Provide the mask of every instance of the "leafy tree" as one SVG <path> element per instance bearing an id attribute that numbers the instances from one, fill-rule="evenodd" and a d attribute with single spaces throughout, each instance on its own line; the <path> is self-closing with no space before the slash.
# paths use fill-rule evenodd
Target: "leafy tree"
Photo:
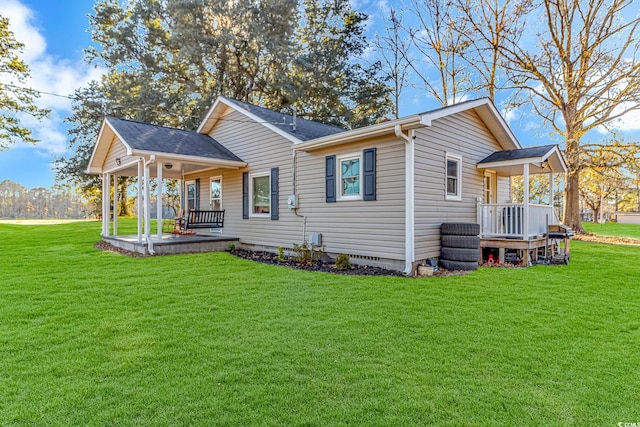
<path id="1" fill-rule="evenodd" d="M 191 129 L 197 127 L 215 97 L 222 95 L 259 104 L 276 110 L 292 112 L 314 119 L 344 126 L 361 126 L 380 120 L 391 108 L 388 89 L 379 76 L 379 64 L 367 67 L 352 61 L 365 47 L 363 28 L 366 16 L 353 10 L 347 0 L 281 0 L 267 2 L 240 0 L 236 2 L 186 0 L 133 0 L 123 3 L 116 0 L 102 0 L 96 4 L 90 20 L 92 36 L 98 46 L 87 51 L 87 59 L 109 69 L 108 75 L 76 93 L 77 101 L 73 107 L 71 141 L 74 154 L 57 162 L 57 177 L 81 184 L 89 194 L 99 181 L 84 174 L 103 116 L 110 115 L 162 125 Z"/>
<path id="2" fill-rule="evenodd" d="M 542 22 L 534 40 L 525 40 L 524 37 L 531 37 L 531 32 L 522 31 L 502 45 L 502 53 L 507 59 L 509 76 L 514 85 L 522 88 L 521 94 L 526 98 L 525 102 L 565 140 L 564 152 L 568 170 L 565 188 L 565 203 L 564 222 L 578 232 L 582 231 L 579 200 L 582 145 L 585 134 L 591 130 L 611 125 L 617 119 L 629 112 L 640 108 L 640 62 L 636 57 L 639 18 L 632 9 L 633 0 L 543 0 L 540 7 Z M 623 19 L 627 11 L 637 16 L 629 20 Z"/>
<path id="3" fill-rule="evenodd" d="M 0 121 L 0 150 L 5 150 L 17 141 L 36 142 L 37 140 L 32 137 L 32 131 L 20 124 L 19 114 L 26 114 L 41 119 L 48 115 L 49 110 L 39 108 L 33 103 L 38 94 L 32 90 L 22 87 L 29 75 L 29 68 L 18 56 L 25 45 L 15 40 L 13 32 L 9 28 L 9 22 L 8 18 L 0 16 L 0 83 Z"/>

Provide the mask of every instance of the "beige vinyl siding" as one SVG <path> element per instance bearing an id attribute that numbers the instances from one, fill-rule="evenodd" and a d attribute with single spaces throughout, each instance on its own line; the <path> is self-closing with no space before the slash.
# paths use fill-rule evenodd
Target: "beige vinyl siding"
<path id="1" fill-rule="evenodd" d="M 299 214 L 307 216 L 306 234 L 317 232 L 322 234 L 325 247 L 327 252 L 380 258 L 382 263 L 386 260 L 396 260 L 395 267 L 400 267 L 405 254 L 404 228 L 405 224 L 405 190 L 404 143 L 394 136 L 389 136 L 310 152 L 299 152 L 297 156 L 297 192 L 299 196 Z M 350 200 L 341 200 L 331 203 L 325 202 L 325 157 L 329 155 L 338 156 L 353 153 L 360 153 L 367 148 L 376 148 L 376 201 Z"/>
<path id="2" fill-rule="evenodd" d="M 476 168 L 477 163 L 495 151 L 502 149 L 476 113 L 471 110 L 434 121 L 431 127 L 416 129 L 415 152 L 415 248 L 416 260 L 439 256 L 440 250 L 440 225 L 444 222 L 476 222 L 477 198 L 483 196 L 483 172 Z M 462 157 L 462 189 L 461 200 L 446 200 L 445 158 L 447 154 Z M 498 177 L 498 201 L 502 198 L 504 185 Z"/>
<path id="3" fill-rule="evenodd" d="M 511 181 L 510 177 L 497 175 L 497 203 L 511 203 Z"/>
<path id="4" fill-rule="evenodd" d="M 127 150 L 125 145 L 115 136 L 112 141 L 108 150 L 108 153 L 102 166 L 103 170 L 111 170 L 117 166 L 116 161 L 117 158 L 120 158 L 122 162 L 125 162 L 127 158 Z"/>
<path id="5" fill-rule="evenodd" d="M 281 246 L 290 247 L 293 242 L 301 242 L 302 234 L 302 219 L 297 217 L 287 207 L 287 196 L 292 192 L 292 160 L 293 154 L 291 142 L 259 123 L 254 122 L 244 115 L 229 109 L 230 112 L 222 117 L 209 135 L 230 150 L 244 161 L 248 163 L 248 167 L 240 169 L 214 169 L 186 176 L 187 180 L 200 178 L 200 198 L 199 203 L 201 209 L 210 209 L 210 177 L 222 176 L 222 201 L 225 212 L 224 227 L 221 234 L 233 237 L 238 237 L 242 243 L 253 245 L 274 247 Z M 242 219 L 242 173 L 247 171 L 251 174 L 268 173 L 275 167 L 279 167 L 279 220 L 272 220 L 268 217 Z"/>

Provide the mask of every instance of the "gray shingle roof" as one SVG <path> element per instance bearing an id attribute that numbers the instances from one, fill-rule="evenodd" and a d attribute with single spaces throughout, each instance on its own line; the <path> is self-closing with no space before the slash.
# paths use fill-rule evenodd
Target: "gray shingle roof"
<path id="1" fill-rule="evenodd" d="M 242 162 L 242 160 L 211 137 L 196 132 L 132 121 L 109 117 L 105 119 L 133 150 L 139 150 L 189 156 L 193 156 L 230 161 L 237 161 Z"/>
<path id="2" fill-rule="evenodd" d="M 512 150 L 498 151 L 493 153 L 479 162 L 479 164 L 522 159 L 540 157 L 544 156 L 556 147 L 556 145 L 544 145 L 546 146 L 530 147 Z"/>
<path id="3" fill-rule="evenodd" d="M 224 98 L 233 103 L 238 107 L 244 109 L 264 121 L 272 125 L 302 141 L 310 140 L 346 131 L 345 129 L 298 117 L 296 119 L 296 127 L 293 131 L 293 116 L 285 114 L 244 102 L 229 98 Z"/>

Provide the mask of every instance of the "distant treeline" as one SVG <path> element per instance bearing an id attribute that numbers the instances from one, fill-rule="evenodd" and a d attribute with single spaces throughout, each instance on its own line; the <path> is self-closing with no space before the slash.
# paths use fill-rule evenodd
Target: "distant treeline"
<path id="1" fill-rule="evenodd" d="M 28 189 L 22 185 L 9 180 L 0 181 L 0 219 L 46 219 L 50 218 L 61 219 L 74 219 L 83 218 L 91 215 L 92 211 L 83 201 L 80 195 L 75 192 L 72 188 L 56 185 L 50 188 L 38 187 Z"/>

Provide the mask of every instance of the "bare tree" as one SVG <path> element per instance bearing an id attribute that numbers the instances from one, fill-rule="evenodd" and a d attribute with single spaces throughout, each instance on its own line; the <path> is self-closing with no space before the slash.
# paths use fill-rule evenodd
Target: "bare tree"
<path id="1" fill-rule="evenodd" d="M 410 40 L 408 35 L 402 26 L 396 10 L 391 8 L 388 19 L 389 23 L 385 29 L 384 34 L 378 34 L 374 40 L 374 44 L 378 51 L 381 61 L 383 69 L 390 87 L 394 106 L 394 117 L 399 119 L 400 115 L 399 110 L 400 98 L 404 88 L 408 82 L 408 70 L 410 65 L 407 59 L 411 46 Z"/>
<path id="2" fill-rule="evenodd" d="M 637 57 L 639 45 L 637 28 L 640 22 L 640 17 L 624 20 L 625 13 L 636 15 L 632 0 L 543 0 L 541 5 L 542 13 L 542 22 L 534 40 L 515 37 L 503 44 L 501 50 L 507 61 L 509 77 L 515 85 L 522 88 L 521 92 L 528 100 L 528 104 L 565 140 L 565 157 L 568 168 L 565 189 L 564 222 L 578 232 L 584 231 L 581 225 L 579 199 L 581 160 L 581 146 L 585 133 L 599 127 L 606 127 L 632 110 L 640 109 L 640 62 Z M 521 34 L 531 34 L 522 30 Z"/>
<path id="3" fill-rule="evenodd" d="M 462 55 L 469 45 L 468 37 L 462 35 L 457 27 L 456 21 L 462 18 L 454 4 L 448 0 L 412 0 L 412 12 L 418 20 L 420 25 L 407 29 L 419 58 L 411 59 L 405 54 L 405 58 L 416 75 L 422 82 L 428 92 L 439 101 L 442 106 L 460 101 L 471 89 L 468 66 Z M 434 72 L 437 78 L 432 78 Z"/>
<path id="4" fill-rule="evenodd" d="M 455 29 L 468 46 L 460 52 L 472 73 L 472 87 L 475 92 L 486 93 L 491 100 L 495 102 L 496 94 L 499 90 L 509 88 L 504 68 L 504 59 L 501 50 L 509 41 L 516 39 L 523 26 L 524 19 L 532 9 L 531 1 L 511 0 L 457 0 L 455 4 L 463 19 L 455 20 Z"/>

